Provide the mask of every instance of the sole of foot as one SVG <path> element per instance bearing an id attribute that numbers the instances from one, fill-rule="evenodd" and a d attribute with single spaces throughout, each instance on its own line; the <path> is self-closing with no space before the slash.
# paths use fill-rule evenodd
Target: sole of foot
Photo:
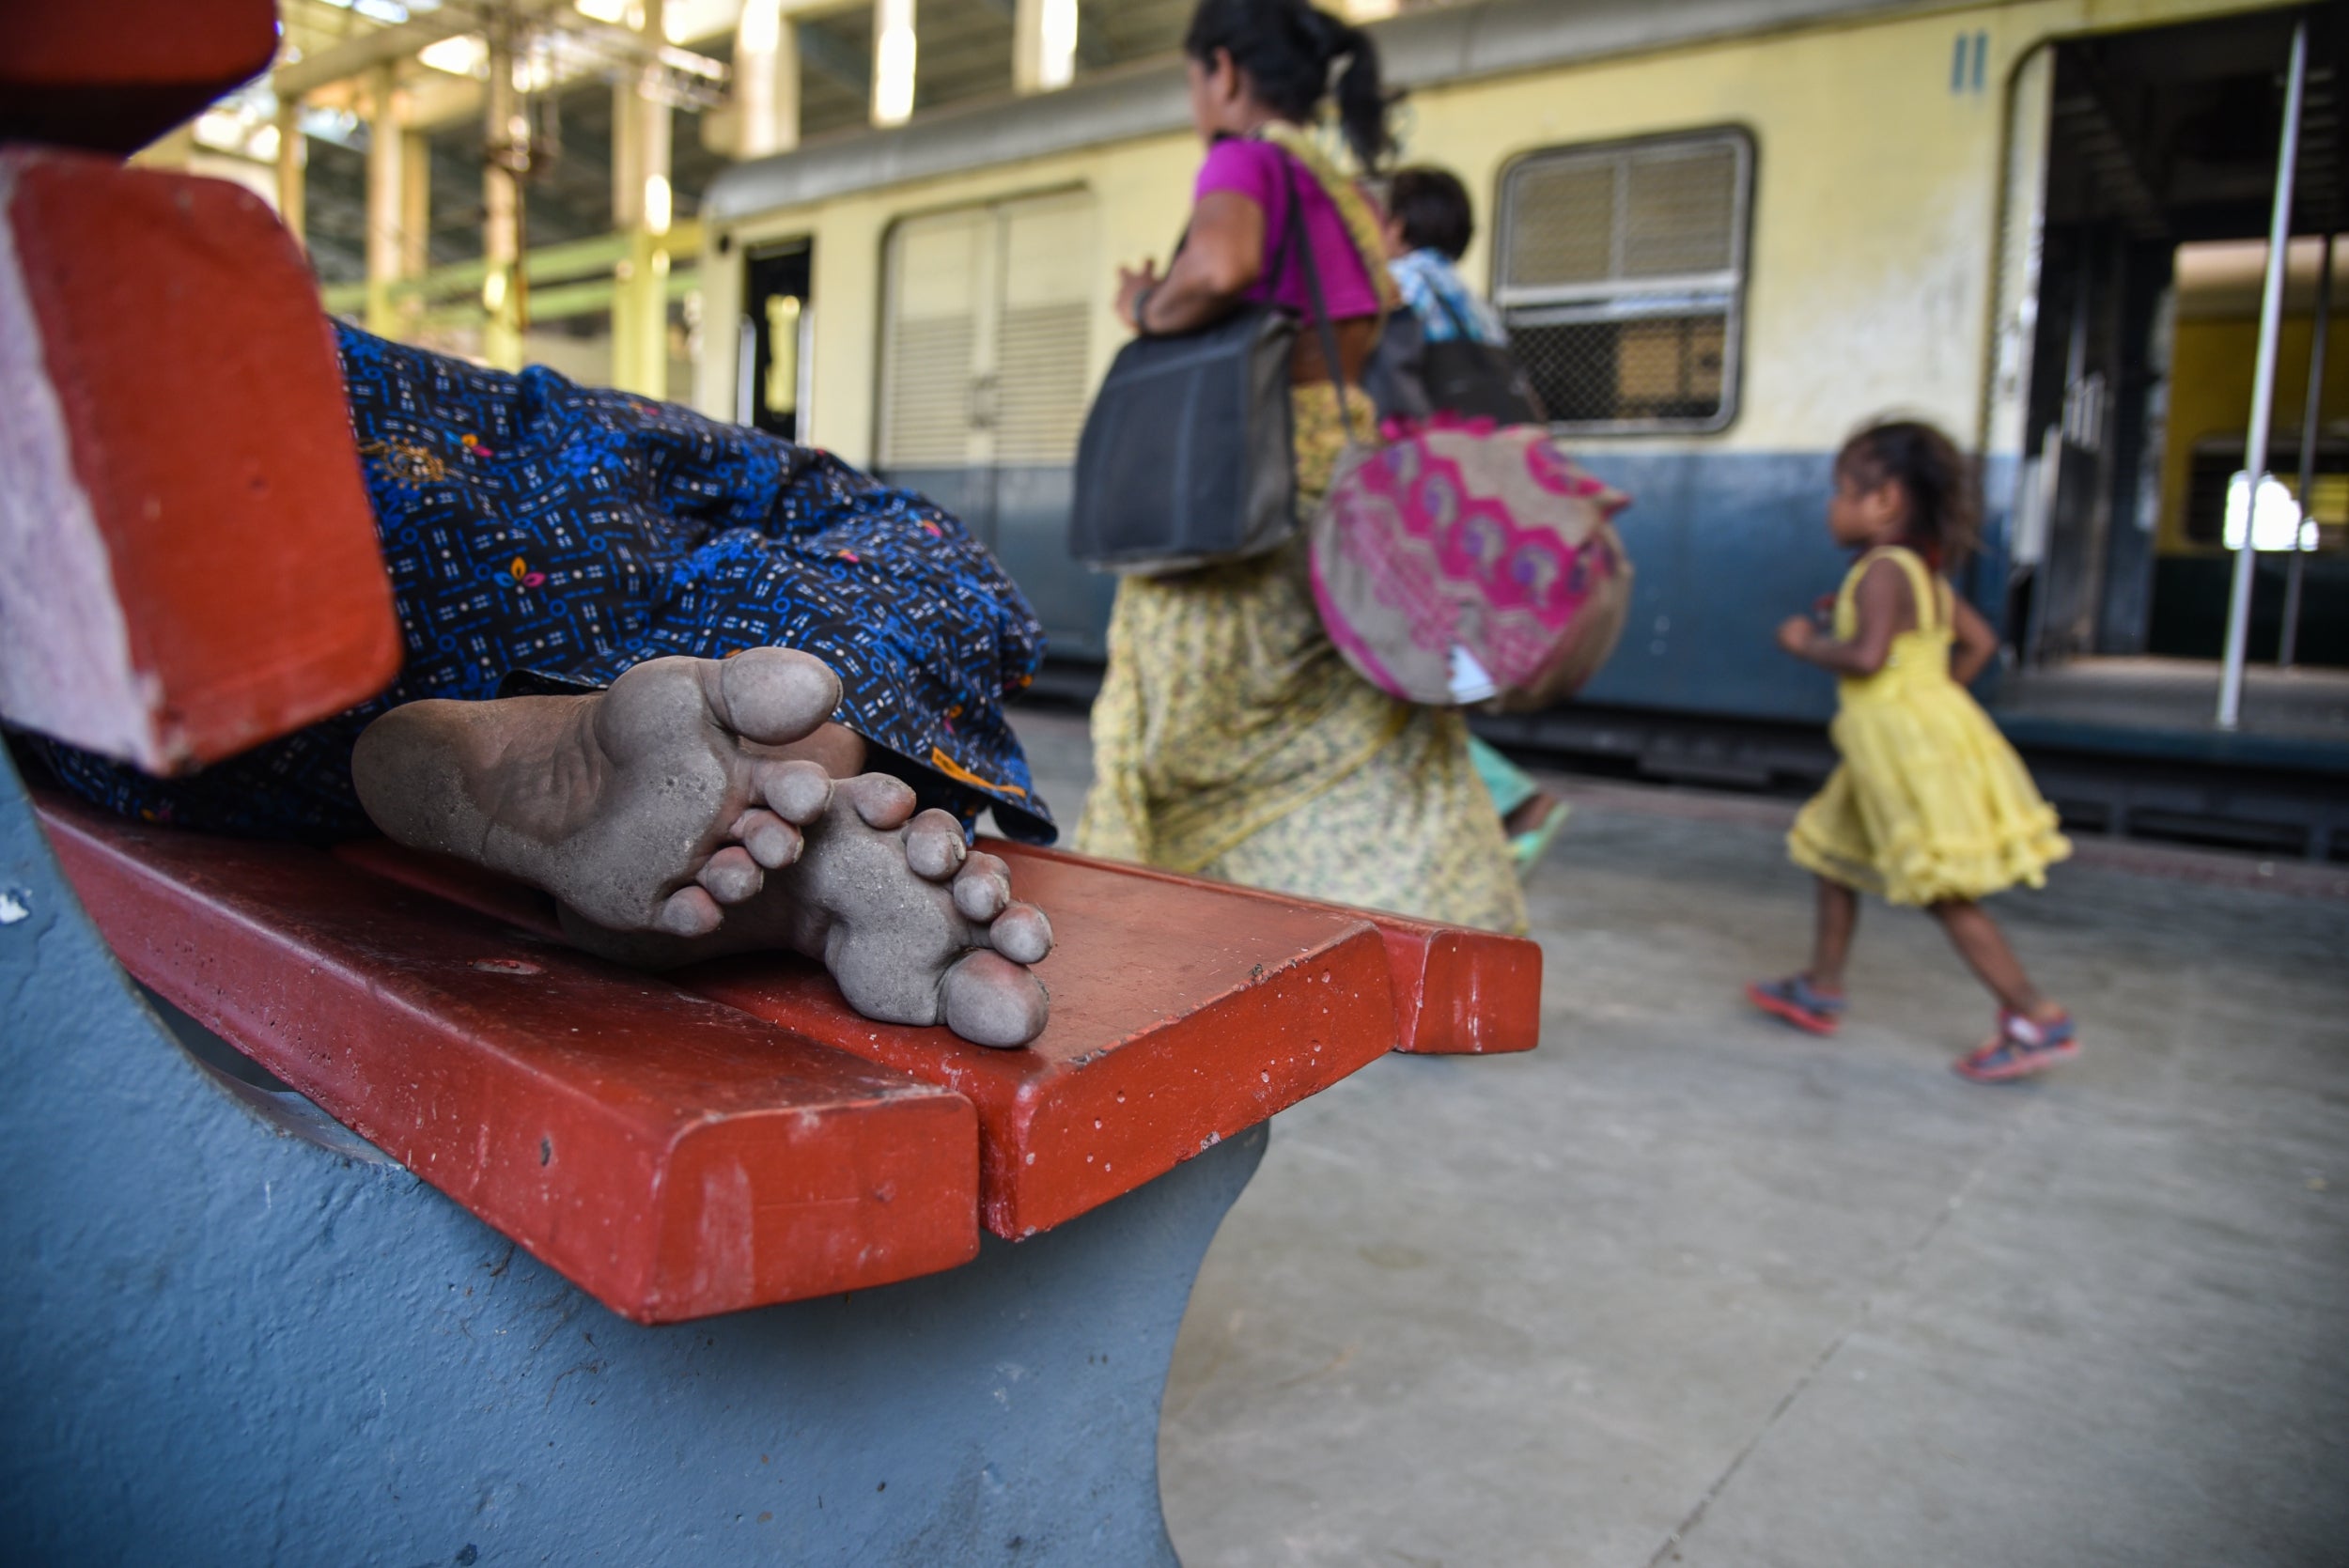
<path id="1" fill-rule="evenodd" d="M 608 956 L 658 968 L 756 948 L 786 947 L 824 961 L 857 1011 L 883 1021 L 945 1025 L 981 1045 L 1021 1046 L 1041 1032 L 1050 1008 L 1042 984 L 1026 968 L 1050 953 L 1050 929 L 1040 910 L 1013 901 L 1002 861 L 967 852 L 959 824 L 941 811 L 919 814 L 911 788 L 879 773 L 836 780 L 816 757 L 841 689 L 830 667 L 804 653 L 762 647 L 723 660 L 674 658 L 646 661 L 594 695 L 409 704 L 381 717 L 362 735 L 352 768 L 363 805 L 389 837 L 508 874 L 553 894 L 577 942 Z"/>
<path id="2" fill-rule="evenodd" d="M 804 850 L 793 864 L 769 875 L 756 896 L 727 908 L 723 925 L 703 937 L 608 930 L 565 908 L 565 930 L 578 945 L 621 961 L 656 970 L 743 952 L 786 949 L 821 960 L 857 1013 L 880 1022 L 944 1026 L 972 1043 L 997 1048 L 1026 1046 L 1049 1022 L 1049 993 L 1031 967 L 1048 955 L 1053 943 L 1049 920 L 1040 909 L 1012 898 L 1008 866 L 998 857 L 967 849 L 959 823 L 942 811 L 914 812 L 913 791 L 892 776 L 870 774 L 839 781 L 826 815 L 804 828 Z"/>

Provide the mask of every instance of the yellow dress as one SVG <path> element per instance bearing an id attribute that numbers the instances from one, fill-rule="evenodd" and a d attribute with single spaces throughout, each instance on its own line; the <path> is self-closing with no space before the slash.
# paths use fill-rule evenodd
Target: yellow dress
<path id="1" fill-rule="evenodd" d="M 1847 574 L 1837 598 L 1834 627 L 1838 638 L 1849 640 L 1857 627 L 1856 590 L 1867 569 L 1879 557 L 1895 561 L 1908 578 L 1917 607 L 1917 628 L 1894 637 L 1886 663 L 1875 675 L 1839 681 L 1840 708 L 1829 732 L 1843 760 L 1821 791 L 1802 810 L 1787 838 L 1795 862 L 1830 880 L 1910 907 L 1978 899 L 2019 883 L 2044 886 L 2046 868 L 2071 853 L 2055 813 L 2039 794 L 2021 760 L 1977 703 L 1952 676 L 1950 589 L 1912 551 L 1895 546 L 1870 552 Z"/>

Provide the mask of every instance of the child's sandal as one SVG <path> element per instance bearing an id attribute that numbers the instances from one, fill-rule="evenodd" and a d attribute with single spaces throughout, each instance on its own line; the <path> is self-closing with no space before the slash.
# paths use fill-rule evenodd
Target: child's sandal
<path id="1" fill-rule="evenodd" d="M 1751 983 L 1746 989 L 1747 998 L 1753 1005 L 1793 1026 L 1816 1035 L 1831 1035 L 1838 1031 L 1846 1001 L 1842 996 L 1819 992 L 1804 975 L 1797 974 L 1780 980 Z"/>
<path id="2" fill-rule="evenodd" d="M 2077 1057 L 2080 1050 L 2074 1023 L 2067 1015 L 2043 1024 L 2021 1016 L 2001 1009 L 1997 1034 L 1953 1064 L 1956 1073 L 1976 1082 L 2002 1082 L 2033 1076 Z"/>

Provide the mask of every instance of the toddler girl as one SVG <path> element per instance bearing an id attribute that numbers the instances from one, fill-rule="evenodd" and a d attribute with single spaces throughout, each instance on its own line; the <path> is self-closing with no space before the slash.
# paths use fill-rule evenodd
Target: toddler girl
<path id="1" fill-rule="evenodd" d="M 1807 971 L 1747 988 L 1753 1004 L 1812 1033 L 1833 1033 L 1844 1010 L 1843 973 L 1862 890 L 1930 910 L 1999 1006 L 1996 1033 L 1955 1064 L 1959 1074 L 1982 1082 L 2027 1077 L 2078 1054 L 2070 1017 L 2035 988 L 1980 899 L 2017 883 L 2043 886 L 2046 868 L 2070 850 L 2019 758 L 1965 688 L 1996 653 L 1997 637 L 1983 617 L 1952 593 L 1940 572 L 1968 545 L 1975 518 L 1969 469 L 1948 436 L 1925 423 L 1894 421 L 1861 431 L 1839 454 L 1828 520 L 1834 540 L 1861 553 L 1836 596 L 1831 637 L 1805 616 L 1790 617 L 1777 632 L 1781 648 L 1841 676 L 1831 736 L 1842 761 L 1818 795 L 1802 809 L 1787 839 L 1792 859 L 1817 877 L 1817 923 L 1812 960 Z"/>

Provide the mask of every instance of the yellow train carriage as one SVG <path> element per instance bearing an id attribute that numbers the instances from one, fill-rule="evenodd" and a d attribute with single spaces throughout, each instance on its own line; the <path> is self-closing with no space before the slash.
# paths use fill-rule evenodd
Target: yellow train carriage
<path id="1" fill-rule="evenodd" d="M 2183 294 L 2199 246 L 2262 234 L 2274 170 L 2279 72 L 2298 8 L 2214 0 L 2020 0 L 2008 4 L 1494 0 L 1409 13 L 1373 29 L 1399 86 L 1404 159 L 1451 166 L 1478 197 L 1480 228 L 1463 271 L 1490 288 L 1564 434 L 1597 472 L 1636 496 L 1624 528 L 1641 572 L 1630 634 L 1586 700 L 1620 708 L 1813 721 L 1832 701 L 1825 679 L 1768 655 L 1768 628 L 1833 583 L 1840 568 L 1820 523 L 1831 453 L 1855 425 L 1889 410 L 1934 418 L 1983 452 L 1991 525 L 1967 589 L 2005 626 L 2027 676 L 2007 683 L 2015 724 L 2033 722 L 2031 673 L 2099 654 L 2199 654 L 2208 589 L 2156 559 L 2217 559 L 2206 471 L 2240 458 L 2248 350 Z M 1062 655 L 1097 656 L 1111 585 L 1068 560 L 1063 538 L 1070 466 L 1087 396 L 1125 336 L 1112 313 L 1113 265 L 1168 252 L 1199 161 L 1178 69 L 1166 65 L 844 138 L 729 171 L 704 204 L 705 319 L 741 327 L 710 336 L 695 386 L 699 406 L 821 443 L 961 510 L 1031 593 Z M 2328 229 L 2341 168 L 2335 115 L 2309 147 L 2303 211 Z M 2164 445 L 2165 411 L 2220 409 L 2232 398 L 2235 448 Z M 2320 96 L 2342 29 L 2331 6 L 2316 8 Z M 2285 386 L 2279 427 L 2296 430 L 2297 388 Z"/>

